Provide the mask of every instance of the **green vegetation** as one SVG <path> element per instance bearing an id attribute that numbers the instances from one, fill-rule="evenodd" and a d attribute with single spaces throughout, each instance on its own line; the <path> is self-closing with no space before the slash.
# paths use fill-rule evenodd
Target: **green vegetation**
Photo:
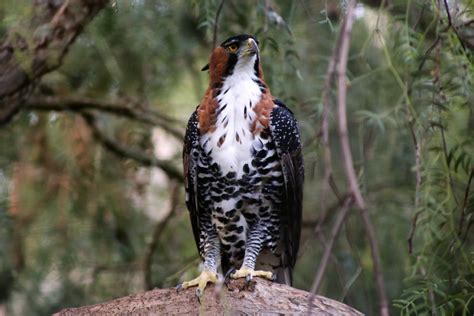
<path id="1" fill-rule="evenodd" d="M 114 1 L 92 20 L 70 48 L 60 68 L 44 76 L 27 103 L 11 122 L 0 126 L 0 303 L 13 315 L 46 315 L 66 307 L 90 304 L 144 290 L 148 287 L 170 287 L 195 275 L 199 262 L 179 180 L 169 179 L 163 171 L 115 153 L 95 138 L 86 114 L 94 114 L 96 128 L 124 148 L 149 158 L 156 151 L 169 168 L 181 169 L 181 138 L 187 119 L 202 97 L 207 85 L 207 73 L 199 71 L 206 63 L 212 46 L 216 13 L 221 1 L 136 1 Z M 352 33 L 347 74 L 348 95 L 347 100 L 349 136 L 359 183 L 376 231 L 389 303 L 393 314 L 471 315 L 474 311 L 474 139 L 474 45 L 468 35 L 473 33 L 473 1 L 446 1 L 454 7 L 448 17 L 443 1 L 393 1 L 387 8 L 374 1 L 362 1 Z M 341 192 L 322 194 L 327 186 L 320 133 L 325 78 L 344 14 L 337 1 L 238 1 L 225 0 L 218 22 L 217 43 L 237 33 L 255 34 L 260 42 L 265 78 L 273 94 L 289 106 L 299 120 L 303 138 L 306 170 L 304 221 L 301 255 L 295 269 L 294 287 L 309 290 L 339 208 L 334 206 L 348 191 L 337 134 L 336 85 L 331 88 L 328 120 L 334 182 Z M 370 249 L 357 208 L 353 208 L 338 237 L 319 294 L 340 300 L 371 316 L 379 313 Z M 49 95 L 61 105 L 77 99 L 128 105 L 154 122 L 94 110 L 68 111 L 39 110 L 35 105 Z M 30 1 L 17 1 L 15 6 L 0 3 L 0 36 L 7 36 L 10 29 L 19 29 L 34 16 Z M 146 257 L 151 250 L 151 273 L 147 275 Z M 315 228 L 326 208 L 328 212 L 316 233 Z"/>

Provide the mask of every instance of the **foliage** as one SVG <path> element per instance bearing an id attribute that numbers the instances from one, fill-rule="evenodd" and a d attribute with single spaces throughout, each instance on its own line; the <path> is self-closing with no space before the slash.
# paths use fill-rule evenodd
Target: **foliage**
<path id="1" fill-rule="evenodd" d="M 351 145 L 359 180 L 377 231 L 388 295 L 392 302 L 392 312 L 406 314 L 472 314 L 474 307 L 474 243 L 472 231 L 474 211 L 474 127 L 473 48 L 465 48 L 449 23 L 443 6 L 434 1 L 399 1 L 387 8 L 364 5 L 353 29 L 347 79 L 349 88 L 348 111 Z M 72 112 L 46 112 L 23 110 L 11 124 L 0 128 L 0 302 L 13 314 L 31 315 L 51 313 L 68 306 L 89 304 L 144 290 L 144 262 L 155 228 L 172 209 L 170 200 L 173 184 L 159 169 L 143 167 L 132 159 L 118 158 L 95 140 L 82 116 Z M 106 100 L 126 100 L 169 116 L 176 127 L 182 129 L 188 116 L 198 103 L 207 85 L 207 74 L 198 70 L 206 64 L 212 43 L 216 14 L 221 1 L 144 1 L 115 1 L 98 15 L 74 44 L 59 69 L 45 76 L 37 90 L 38 94 Z M 304 227 L 301 254 L 295 270 L 295 287 L 309 289 L 324 247 L 321 236 L 314 232 L 314 222 L 325 209 L 338 202 L 336 194 L 322 196 L 324 182 L 323 150 L 318 138 L 325 76 L 342 18 L 338 1 L 228 1 L 224 2 L 218 24 L 218 42 L 237 33 L 256 34 L 261 44 L 265 78 L 273 93 L 294 111 L 302 130 L 306 168 Z M 370 251 L 361 222 L 353 210 L 337 242 L 320 293 L 345 302 L 367 314 L 378 314 Z M 196 274 L 198 260 L 181 190 L 174 214 L 167 223 L 152 257 L 151 278 L 152 286 L 169 287 Z M 175 167 L 180 168 L 180 141 L 169 135 L 157 138 L 160 128 L 104 113 L 96 113 L 100 128 L 123 145 L 148 154 L 162 150 Z M 329 120 L 335 182 L 344 188 L 345 182 L 337 137 L 336 108 L 332 106 Z M 17 7 L 0 4 L 0 35 L 6 33 L 18 16 L 29 16 L 29 2 L 20 2 Z M 336 212 L 328 213 L 322 232 L 328 237 Z M 472 11 L 452 16 L 454 22 L 472 20 Z M 411 254 L 406 240 L 413 233 Z M 330 98 L 336 99 L 333 87 Z"/>

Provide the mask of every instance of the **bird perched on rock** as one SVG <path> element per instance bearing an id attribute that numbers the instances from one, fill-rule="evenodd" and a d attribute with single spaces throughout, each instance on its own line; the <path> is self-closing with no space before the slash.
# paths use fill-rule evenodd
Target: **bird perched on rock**
<path id="1" fill-rule="evenodd" d="M 199 277 L 182 284 L 180 288 L 197 287 L 196 293 L 200 297 L 208 282 L 217 283 L 219 267 L 232 278 L 246 278 L 249 282 L 255 275 L 291 285 L 291 277 L 299 246 L 302 210 L 302 196 L 304 171 L 299 130 L 293 114 L 282 102 L 273 97 L 263 78 L 258 42 L 254 36 L 240 35 L 229 38 L 213 50 L 209 64 L 202 70 L 209 70 L 210 78 L 209 86 L 200 104 L 189 120 L 185 137 L 183 157 L 187 206 L 189 210 L 194 236 L 203 264 L 203 269 Z"/>

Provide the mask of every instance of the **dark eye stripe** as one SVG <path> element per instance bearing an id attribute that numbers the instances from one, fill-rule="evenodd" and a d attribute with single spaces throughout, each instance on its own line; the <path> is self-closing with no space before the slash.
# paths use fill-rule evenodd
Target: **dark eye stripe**
<path id="1" fill-rule="evenodd" d="M 223 46 L 228 47 L 232 45 L 236 45 L 239 46 L 238 43 L 238 41 L 237 40 L 234 40 L 230 41 L 226 43 L 223 44 Z"/>

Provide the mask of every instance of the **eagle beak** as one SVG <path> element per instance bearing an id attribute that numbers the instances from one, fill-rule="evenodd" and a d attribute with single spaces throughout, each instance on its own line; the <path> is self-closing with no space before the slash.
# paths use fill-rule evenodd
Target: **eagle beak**
<path id="1" fill-rule="evenodd" d="M 243 56 L 252 56 L 258 53 L 259 51 L 258 46 L 255 40 L 251 38 L 249 38 L 246 43 L 246 46 L 242 53 Z"/>

